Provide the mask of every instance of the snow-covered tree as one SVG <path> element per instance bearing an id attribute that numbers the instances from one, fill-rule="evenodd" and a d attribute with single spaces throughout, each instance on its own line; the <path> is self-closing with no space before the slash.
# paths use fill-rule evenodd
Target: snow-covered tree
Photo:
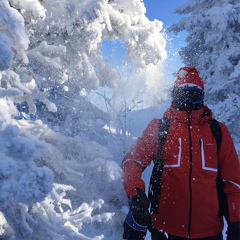
<path id="1" fill-rule="evenodd" d="M 240 84 L 240 54 L 239 50 L 240 44 L 240 19 L 239 14 L 240 8 L 240 4 L 238 0 L 215 0 L 211 1 L 203 0 L 191 0 L 176 9 L 176 13 L 185 15 L 177 24 L 172 25 L 169 30 L 177 33 L 181 31 L 186 31 L 188 35 L 186 39 L 187 46 L 181 49 L 180 55 L 185 65 L 196 66 L 204 80 L 206 89 L 206 103 L 212 107 L 214 112 L 215 118 L 221 120 L 229 127 L 237 147 L 240 142 Z M 239 146 L 238 151 L 240 153 Z"/>
<path id="2" fill-rule="evenodd" d="M 80 5 L 78 0 L 62 0 L 58 1 L 40 0 L 1 0 L 0 5 L 0 79 L 1 83 L 0 94 L 0 132 L 1 138 L 0 163 L 1 167 L 0 218 L 0 237 L 7 239 L 75 239 L 120 239 L 124 214 L 120 209 L 127 202 L 121 182 L 121 170 L 107 148 L 110 133 L 103 127 L 110 122 L 110 116 L 93 106 L 88 99 L 88 94 L 102 86 L 117 89 L 120 77 L 119 73 L 103 55 L 102 46 L 104 40 L 120 41 L 126 46 L 126 58 L 135 72 L 140 71 L 143 77 L 145 71 L 155 65 L 159 66 L 166 57 L 164 36 L 160 33 L 163 24 L 157 20 L 150 22 L 145 15 L 146 10 L 142 1 L 113 0 L 82 0 Z M 17 109 L 24 112 L 20 116 Z"/>
<path id="3" fill-rule="evenodd" d="M 49 112 L 56 112 L 50 116 L 50 121 L 56 122 L 60 115 L 62 127 L 68 129 L 75 134 L 78 129 L 89 128 L 86 123 L 90 120 L 85 106 L 87 94 L 101 86 L 106 86 L 117 89 L 120 77 L 116 69 L 102 55 L 102 40 L 117 40 L 122 42 L 126 47 L 127 60 L 139 71 L 153 64 L 157 64 L 166 58 L 165 45 L 166 43 L 161 33 L 162 23 L 156 20 L 152 22 L 147 19 L 145 15 L 146 10 L 143 3 L 137 0 L 128 3 L 124 0 L 113 1 L 103 0 L 96 1 L 86 0 L 79 2 L 75 0 L 61 1 L 24 1 L 8 0 L 12 7 L 7 7 L 12 11 L 19 11 L 17 15 L 22 28 L 25 27 L 24 49 L 18 50 L 21 54 L 12 61 L 14 71 L 8 71 L 2 75 L 8 87 L 14 86 L 17 78 L 21 84 L 23 95 L 16 98 L 15 102 L 27 102 L 29 114 L 36 114 L 36 100 L 37 107 L 46 108 Z M 81 112 L 81 118 L 86 117 L 85 124 L 75 122 L 74 126 L 67 120 L 79 117 L 75 114 Z M 139 82 L 142 77 L 137 73 L 139 79 L 134 81 Z M 14 34 L 6 35 L 10 40 Z M 104 113 L 101 120 L 106 121 Z M 39 117 L 43 118 L 41 110 Z"/>

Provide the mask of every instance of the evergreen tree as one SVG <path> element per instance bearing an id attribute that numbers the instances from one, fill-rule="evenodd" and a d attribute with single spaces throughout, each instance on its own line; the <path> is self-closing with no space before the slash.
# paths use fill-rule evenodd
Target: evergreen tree
<path id="1" fill-rule="evenodd" d="M 88 99 L 88 94 L 104 85 L 116 91 L 120 77 L 117 70 L 103 57 L 102 44 L 104 40 L 121 41 L 126 47 L 127 58 L 133 68 L 145 70 L 149 65 L 159 64 L 166 57 L 164 36 L 160 33 L 163 24 L 158 21 L 149 21 L 145 15 L 146 10 L 142 1 L 114 0 L 61 0 L 57 1 L 41 0 L 0 0 L 0 79 L 1 83 L 0 94 L 0 134 L 1 138 L 0 163 L 0 239 L 29 239 L 33 240 L 48 239 L 91 239 L 98 240 L 108 237 L 112 239 L 120 239 L 124 215 L 120 209 L 127 202 L 121 182 L 121 170 L 110 154 L 106 146 L 109 141 L 109 134 L 104 127 L 110 120 L 109 115 L 93 106 Z M 20 117 L 17 110 L 21 111 Z"/>
<path id="2" fill-rule="evenodd" d="M 239 50 L 240 44 L 240 19 L 239 17 L 240 5 L 238 0 L 214 0 L 210 1 L 204 0 L 191 0 L 176 9 L 176 13 L 180 14 L 185 16 L 177 23 L 171 26 L 168 30 L 177 33 L 181 31 L 187 31 L 187 36 L 186 40 L 187 46 L 181 49 L 180 54 L 184 64 L 197 67 L 205 82 L 206 94 L 206 103 L 213 109 L 216 119 L 223 121 L 229 128 L 234 139 L 236 146 L 240 143 L 240 85 L 240 54 Z M 240 148 L 238 147 L 238 151 L 240 154 Z"/>

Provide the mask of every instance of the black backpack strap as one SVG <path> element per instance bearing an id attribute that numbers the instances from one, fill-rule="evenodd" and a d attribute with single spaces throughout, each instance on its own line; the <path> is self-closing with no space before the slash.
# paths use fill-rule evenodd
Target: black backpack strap
<path id="1" fill-rule="evenodd" d="M 217 145 L 217 152 L 218 154 L 221 145 L 222 139 L 222 133 L 220 125 L 218 121 L 214 119 L 210 119 L 210 125 L 212 133 L 216 141 Z"/>
<path id="2" fill-rule="evenodd" d="M 227 196 L 225 192 L 224 191 L 224 181 L 218 176 L 216 180 L 217 184 L 217 188 L 219 203 L 219 212 L 218 217 L 221 218 L 224 216 L 225 220 L 229 223 L 230 223 L 229 211 L 228 206 Z M 212 133 L 216 141 L 217 145 L 217 152 L 218 154 L 221 145 L 222 139 L 222 133 L 220 125 L 218 121 L 214 119 L 210 119 L 210 125 Z"/>
<path id="3" fill-rule="evenodd" d="M 152 161 L 154 162 L 154 166 L 152 172 L 149 185 L 149 190 L 148 195 L 150 202 L 150 212 L 153 213 L 158 213 L 159 203 L 160 199 L 161 187 L 162 179 L 162 175 L 164 167 L 164 160 L 162 154 L 162 149 L 166 139 L 170 125 L 170 121 L 168 118 L 164 118 L 160 120 L 159 119 L 159 124 L 158 145 L 158 152 L 156 158 Z"/>
<path id="4" fill-rule="evenodd" d="M 229 209 L 228 204 L 227 195 L 224 191 L 224 184 L 225 186 L 223 179 L 217 177 L 216 182 L 217 186 L 217 190 L 219 203 L 219 210 L 218 217 L 220 218 L 224 217 L 228 224 L 230 223 Z"/>

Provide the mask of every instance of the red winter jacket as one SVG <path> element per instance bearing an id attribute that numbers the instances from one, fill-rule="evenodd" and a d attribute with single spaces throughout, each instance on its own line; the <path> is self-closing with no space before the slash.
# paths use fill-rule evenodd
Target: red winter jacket
<path id="1" fill-rule="evenodd" d="M 227 194 L 231 222 L 240 222 L 240 164 L 233 141 L 227 128 L 224 124 L 220 123 L 222 134 L 222 140 L 220 149 L 218 155 L 216 142 L 209 125 L 209 120 L 212 116 L 211 110 L 206 107 L 199 110 L 192 111 L 191 116 L 192 120 L 190 125 L 187 111 L 179 111 L 171 107 L 163 115 L 171 120 L 171 124 L 162 151 L 165 163 L 162 178 L 162 183 L 159 207 L 159 214 L 153 214 L 152 218 L 155 228 L 160 229 L 170 234 L 181 237 L 200 238 L 217 235 L 223 230 L 223 219 L 218 217 L 219 211 L 219 205 L 216 186 L 216 179 L 218 175 L 225 181 L 225 186 L 224 190 Z M 129 197 L 136 195 L 136 188 L 145 189 L 145 184 L 141 177 L 144 169 L 151 164 L 151 162 L 156 156 L 158 148 L 158 119 L 153 119 L 149 124 L 135 145 L 125 157 L 122 164 L 124 175 L 124 187 Z"/>

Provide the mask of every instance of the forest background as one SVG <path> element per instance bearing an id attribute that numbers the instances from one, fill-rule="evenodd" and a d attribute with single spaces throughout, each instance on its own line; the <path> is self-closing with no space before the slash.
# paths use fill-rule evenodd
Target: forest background
<path id="1" fill-rule="evenodd" d="M 127 199 L 122 185 L 120 164 L 123 157 L 152 118 L 161 116 L 171 102 L 169 95 L 173 78 L 172 74 L 182 65 L 196 66 L 205 82 L 206 94 L 205 102 L 214 111 L 214 117 L 227 125 L 234 139 L 239 154 L 240 151 L 240 60 L 240 19 L 239 15 L 240 5 L 239 0 L 196 0 L 182 1 L 176 9 L 180 20 L 174 24 L 165 24 L 161 20 L 147 18 L 144 2 L 139 0 L 81 0 L 81 4 L 76 0 L 61 0 L 57 1 L 41 0 L 0 0 L 0 7 L 0 199 L 0 239 L 33 240 L 56 239 L 62 240 L 87 239 L 99 240 L 101 239 L 114 240 L 122 238 L 122 227 L 127 207 Z M 175 52 L 175 43 L 180 44 L 182 48 Z M 179 36 L 183 33 L 186 38 L 184 44 Z M 148 169 L 143 177 L 147 179 L 150 173 Z M 163 7 L 164 12 L 169 10 Z"/>

